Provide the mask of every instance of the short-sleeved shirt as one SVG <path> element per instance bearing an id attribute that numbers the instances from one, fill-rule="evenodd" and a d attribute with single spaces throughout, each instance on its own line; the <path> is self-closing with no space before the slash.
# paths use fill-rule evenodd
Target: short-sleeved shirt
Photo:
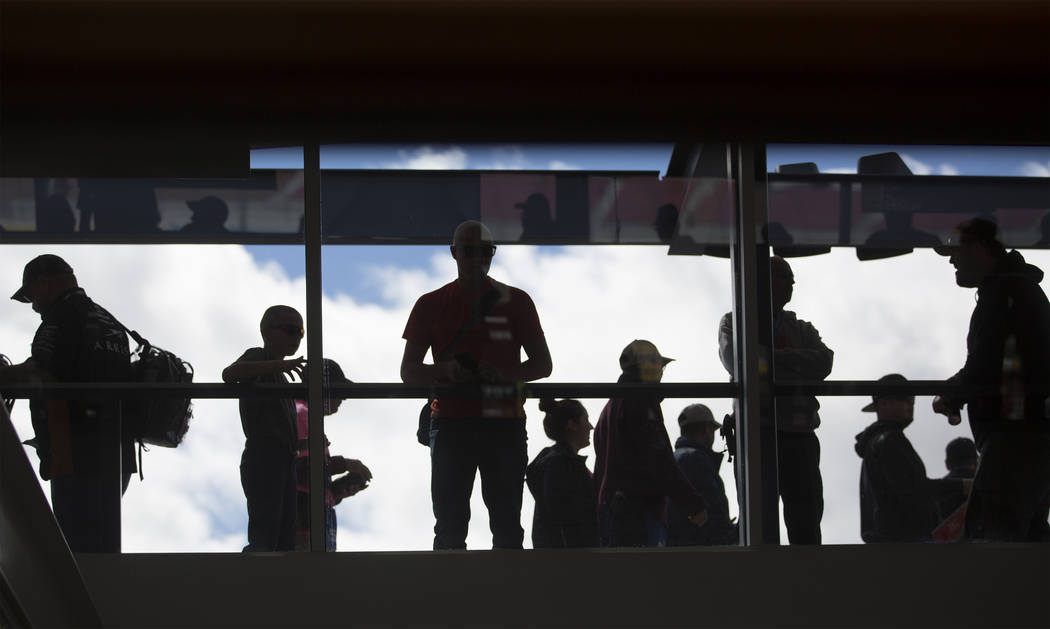
<path id="1" fill-rule="evenodd" d="M 418 299 L 410 315 L 403 337 L 409 343 L 430 349 L 435 363 L 442 360 L 441 356 L 453 342 L 470 313 L 490 286 L 499 291 L 500 297 L 481 322 L 467 332 L 451 354 L 468 353 L 476 360 L 490 364 L 499 369 L 505 369 L 520 366 L 522 345 L 543 335 L 535 305 L 526 292 L 490 279 L 479 294 L 467 294 L 456 280 L 432 292 L 426 293 Z M 432 418 L 524 418 L 524 411 L 521 399 L 478 400 L 439 398 L 432 405 Z"/>
<path id="2" fill-rule="evenodd" d="M 253 398 L 243 398 L 238 402 L 242 427 L 246 440 L 246 449 L 263 448 L 285 452 L 294 458 L 297 448 L 297 422 L 294 401 L 288 398 L 257 397 Z M 251 362 L 271 360 L 278 360 L 282 358 L 268 352 L 263 348 L 256 347 L 246 350 L 236 362 Z M 283 373 L 272 373 L 242 380 L 246 383 L 275 384 L 287 384 L 288 380 Z"/>
<path id="3" fill-rule="evenodd" d="M 36 366 L 61 383 L 128 382 L 130 378 L 130 355 L 127 337 L 122 326 L 105 310 L 92 301 L 81 288 L 68 290 L 45 309 L 32 343 L 31 356 Z M 70 475 L 96 474 L 116 469 L 119 460 L 125 473 L 134 471 L 134 456 L 130 436 L 125 436 L 121 449 L 119 400 L 33 399 L 30 403 L 33 427 L 37 438 L 41 476 L 46 479 Z"/>

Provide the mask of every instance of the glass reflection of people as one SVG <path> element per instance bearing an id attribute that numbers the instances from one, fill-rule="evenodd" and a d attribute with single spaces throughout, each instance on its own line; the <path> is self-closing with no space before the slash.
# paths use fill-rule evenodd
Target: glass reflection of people
<path id="1" fill-rule="evenodd" d="M 675 442 L 674 456 L 678 466 L 694 488 L 703 495 L 708 505 L 708 521 L 702 528 L 693 527 L 673 502 L 669 505 L 668 526 L 668 546 L 714 545 L 737 544 L 738 534 L 735 524 L 730 521 L 728 502 L 724 485 L 719 473 L 724 452 L 716 452 L 712 449 L 716 431 L 721 428 L 708 407 L 702 404 L 691 404 L 682 410 L 678 418 L 681 435 Z"/>
<path id="2" fill-rule="evenodd" d="M 667 501 L 674 500 L 693 526 L 703 526 L 708 518 L 706 500 L 695 490 L 676 463 L 664 422 L 659 396 L 651 394 L 610 399 L 603 409 L 595 428 L 594 441 L 596 455 L 595 480 L 598 487 L 599 533 L 602 546 L 665 546 L 667 541 Z M 620 354 L 620 383 L 659 383 L 666 366 L 672 359 L 661 356 L 655 345 L 645 340 L 634 340 Z"/>
<path id="3" fill-rule="evenodd" d="M 793 394 L 776 397 L 776 417 L 770 408 L 761 408 L 759 414 L 763 426 L 761 448 L 776 448 L 778 463 L 777 470 L 763 468 L 762 481 L 763 512 L 767 518 L 763 528 L 768 531 L 778 531 L 778 499 L 773 487 L 777 485 L 784 508 L 784 520 L 790 544 L 819 544 L 821 540 L 820 524 L 823 513 L 823 487 L 820 469 L 820 444 L 814 430 L 820 425 L 819 403 L 814 395 Z M 824 380 L 832 372 L 833 352 L 823 342 L 817 329 L 809 322 L 799 319 L 794 312 L 785 310 L 793 294 L 794 276 L 789 264 L 778 255 L 770 258 L 771 286 L 770 296 L 773 313 L 774 348 L 771 356 L 761 358 L 767 367 L 772 364 L 777 380 Z M 719 335 L 720 358 L 725 368 L 732 374 L 734 357 L 734 335 L 731 313 L 726 313 L 720 322 Z"/>
<path id="4" fill-rule="evenodd" d="M 325 549 L 331 552 L 337 549 L 337 520 L 335 508 L 344 499 L 355 495 L 367 487 L 372 478 L 371 472 L 361 461 L 337 455 L 331 456 L 328 449 L 330 444 L 326 438 L 323 469 L 325 493 Z M 309 408 L 306 400 L 296 400 L 298 446 L 296 466 L 297 486 L 296 551 L 310 550 L 310 504 L 309 413 Z M 352 383 L 345 376 L 340 366 L 335 361 L 325 358 L 323 362 L 323 375 L 325 386 Z M 326 397 L 324 403 L 324 415 L 329 416 L 338 412 L 343 400 L 337 397 Z"/>
<path id="5" fill-rule="evenodd" d="M 51 484 L 51 506 L 71 550 L 75 552 L 121 552 L 121 497 L 135 468 L 134 450 L 129 431 L 121 431 L 121 407 L 118 399 L 51 399 L 37 397 L 30 400 L 30 410 L 41 478 Z M 129 344 L 123 327 L 104 309 L 91 300 L 79 286 L 71 266 L 57 255 L 45 254 L 31 260 L 24 268 L 22 286 L 11 298 L 30 305 L 42 318 L 33 340 L 30 357 L 19 365 L 0 367 L 0 382 L 123 383 L 131 381 Z"/>
<path id="6" fill-rule="evenodd" d="M 239 409 L 245 444 L 240 466 L 241 482 L 245 494 L 248 514 L 248 544 L 243 550 L 247 552 L 291 551 L 295 549 L 297 424 L 296 410 L 293 399 L 266 397 L 246 397 L 239 400 Z M 225 383 L 249 383 L 286 384 L 290 376 L 302 377 L 305 361 L 302 357 L 287 359 L 298 350 L 305 333 L 301 316 L 292 306 L 277 305 L 267 308 L 259 323 L 264 347 L 251 347 L 221 373 Z"/>
<path id="7" fill-rule="evenodd" d="M 680 214 L 676 205 L 669 203 L 659 206 L 653 226 L 661 243 L 669 245 L 669 255 L 699 255 L 705 252 L 705 247 L 697 242 L 690 236 L 684 236 L 680 234 Z"/>
<path id="8" fill-rule="evenodd" d="M 1043 216 L 1040 222 L 1040 238 L 1032 246 L 1036 248 L 1045 248 L 1050 247 L 1050 212 L 1049 212 Z"/>
<path id="9" fill-rule="evenodd" d="M 948 443 L 946 447 L 945 465 L 948 471 L 944 479 L 973 479 L 978 463 L 978 457 L 975 445 L 971 438 L 959 437 Z M 951 514 L 964 503 L 965 499 L 946 497 L 941 500 L 941 515 L 946 516 Z"/>
<path id="10" fill-rule="evenodd" d="M 79 232 L 91 231 L 109 233 L 148 233 L 157 231 L 161 219 L 158 209 L 157 200 L 153 182 L 147 179 L 82 178 L 78 180 L 79 192 L 77 206 L 80 210 Z"/>
<path id="11" fill-rule="evenodd" d="M 592 474 L 586 465 L 586 458 L 578 452 L 589 445 L 592 428 L 587 412 L 579 401 L 570 399 L 562 400 L 542 399 L 538 405 L 545 414 L 543 422 L 544 433 L 556 443 L 543 449 L 527 467 L 526 480 L 530 491 L 535 499 L 532 538 L 534 548 L 598 547 L 597 511 L 597 494 Z"/>
<path id="12" fill-rule="evenodd" d="M 927 477 L 925 466 L 904 432 L 914 419 L 914 396 L 898 394 L 875 394 L 872 402 L 861 410 L 876 413 L 876 421 L 856 436 L 855 451 L 863 460 L 860 477 L 861 536 L 866 543 L 897 542 L 932 542 L 932 532 L 954 509 L 942 512 L 940 505 L 949 503 L 962 504 L 970 483 L 961 479 L 931 479 Z M 908 381 L 899 374 L 890 374 L 879 379 L 879 383 L 900 383 Z"/>
<path id="13" fill-rule="evenodd" d="M 207 233 L 211 234 L 228 232 L 225 226 L 229 213 L 227 203 L 217 196 L 210 195 L 197 200 L 186 201 L 186 204 L 192 212 L 190 222 L 181 228 L 182 233 Z"/>
<path id="14" fill-rule="evenodd" d="M 487 275 L 496 249 L 490 230 L 478 221 L 469 220 L 456 227 L 450 252 L 457 264 L 457 279 L 419 298 L 413 308 L 403 335 L 406 341 L 400 377 L 406 384 L 428 385 L 438 383 L 475 384 L 500 390 L 517 390 L 516 384 L 548 377 L 552 369 L 550 354 L 533 301 L 525 292 L 492 279 Z M 431 403 L 431 490 L 435 521 L 434 549 L 465 549 L 470 515 L 470 498 L 476 473 L 480 470 L 483 498 L 488 509 L 494 548 L 521 548 L 524 536 L 520 515 L 527 455 L 524 402 L 516 393 L 483 399 L 466 399 L 442 396 Z M 433 356 L 433 364 L 423 363 L 428 348 Z M 520 360 L 523 349 L 528 359 Z"/>
<path id="15" fill-rule="evenodd" d="M 528 196 L 524 202 L 517 203 L 514 207 L 521 210 L 522 233 L 519 239 L 523 241 L 546 238 L 557 235 L 556 225 L 552 217 L 550 204 L 546 195 L 539 193 L 535 193 Z"/>
<path id="16" fill-rule="evenodd" d="M 1018 251 L 1007 252 L 999 238 L 996 223 L 980 216 L 960 223 L 950 236 L 947 247 L 937 249 L 954 266 L 956 283 L 963 288 L 977 288 L 977 302 L 970 319 L 965 366 L 947 381 L 958 386 L 958 392 L 934 398 L 933 411 L 953 417 L 966 405 L 971 430 L 980 458 L 966 515 L 965 534 L 970 539 L 1009 541 L 1050 541 L 1050 527 L 1047 522 L 1050 505 L 1050 426 L 1045 407 L 1050 387 L 1050 306 L 1039 284 L 1044 272 L 1025 261 Z"/>
<path id="17" fill-rule="evenodd" d="M 862 187 L 862 191 L 871 190 L 881 194 L 869 194 L 869 198 L 878 200 L 877 209 L 883 213 L 886 227 L 873 233 L 856 250 L 857 259 L 864 260 L 884 258 L 911 253 L 915 247 L 936 247 L 942 243 L 936 236 L 913 227 L 913 217 L 918 204 L 907 196 L 907 188 L 890 184 L 867 184 L 868 188 Z M 897 152 L 887 152 L 859 158 L 857 167 L 859 176 L 880 175 L 909 176 L 913 173 Z"/>
<path id="18" fill-rule="evenodd" d="M 75 219 L 73 211 L 66 197 L 69 191 L 69 180 L 58 177 L 58 179 L 37 180 L 38 192 L 43 198 L 37 197 L 36 210 L 36 231 L 42 233 L 73 233 L 75 225 Z"/>

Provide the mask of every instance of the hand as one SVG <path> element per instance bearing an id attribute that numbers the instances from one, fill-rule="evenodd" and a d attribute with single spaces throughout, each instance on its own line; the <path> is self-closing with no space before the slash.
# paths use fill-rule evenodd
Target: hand
<path id="1" fill-rule="evenodd" d="M 693 524 L 694 526 L 699 527 L 703 526 L 706 522 L 708 518 L 708 514 L 705 508 L 692 515 L 688 517 L 689 522 Z"/>
<path id="2" fill-rule="evenodd" d="M 346 460 L 343 456 L 336 455 L 329 457 L 328 467 L 330 476 L 333 476 L 341 474 L 346 472 Z"/>
<path id="3" fill-rule="evenodd" d="M 945 415 L 951 425 L 957 425 L 961 422 L 960 409 L 956 407 L 940 396 L 936 396 L 933 400 L 932 405 L 932 409 L 934 413 Z"/>
<path id="4" fill-rule="evenodd" d="M 471 382 L 475 380 L 475 375 L 458 363 L 458 361 L 452 360 L 438 363 L 434 366 L 438 367 L 439 381 L 459 383 Z"/>
<path id="5" fill-rule="evenodd" d="M 495 384 L 508 382 L 509 380 L 503 376 L 502 372 L 496 367 L 491 364 L 484 361 L 478 361 L 478 376 L 481 382 L 489 384 Z"/>
<path id="6" fill-rule="evenodd" d="M 368 468 L 361 461 L 353 459 L 344 459 L 345 471 L 349 474 L 358 476 L 365 485 L 373 479 L 372 474 Z"/>
<path id="7" fill-rule="evenodd" d="M 303 376 L 306 366 L 306 360 L 301 356 L 299 357 L 280 361 L 280 371 L 290 378 L 294 379 L 294 376 L 298 376 L 299 381 L 303 381 Z"/>

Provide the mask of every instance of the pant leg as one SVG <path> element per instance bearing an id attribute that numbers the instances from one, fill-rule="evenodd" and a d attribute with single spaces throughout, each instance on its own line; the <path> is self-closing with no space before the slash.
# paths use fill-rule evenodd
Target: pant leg
<path id="1" fill-rule="evenodd" d="M 119 553 L 121 549 L 121 506 L 122 480 L 118 474 L 77 474 L 51 479 L 52 506 L 55 516 L 72 552 Z"/>
<path id="2" fill-rule="evenodd" d="M 779 488 L 784 507 L 784 518 L 790 544 L 821 544 L 820 525 L 823 513 L 823 493 L 822 480 L 819 468 L 820 450 L 819 441 L 813 432 L 794 433 L 781 431 L 778 435 L 779 475 Z"/>
<path id="3" fill-rule="evenodd" d="M 1016 433 L 991 433 L 985 438 L 967 509 L 966 534 L 968 538 L 992 541 L 1017 542 L 1040 541 L 1046 536 L 1046 520 L 1050 497 L 1050 437 L 1020 432 Z"/>
<path id="4" fill-rule="evenodd" d="M 435 526 L 434 549 L 465 549 L 470 515 L 470 498 L 478 465 L 478 457 L 475 432 L 464 427 L 448 425 L 448 421 L 433 420 L 430 436 L 431 464 L 431 489 Z"/>
<path id="5" fill-rule="evenodd" d="M 242 456 L 241 469 L 241 480 L 247 503 L 248 519 L 248 545 L 243 549 L 247 552 L 269 552 L 281 550 L 294 550 L 296 501 L 295 490 L 294 458 L 282 449 L 260 447 L 245 450 Z"/>
<path id="6" fill-rule="evenodd" d="M 524 531 L 520 522 L 520 517 L 527 459 L 527 439 L 524 420 L 511 422 L 499 421 L 498 425 L 484 428 L 478 433 L 480 440 L 479 464 L 483 498 L 489 513 L 490 530 L 493 536 L 493 548 L 522 549 Z"/>

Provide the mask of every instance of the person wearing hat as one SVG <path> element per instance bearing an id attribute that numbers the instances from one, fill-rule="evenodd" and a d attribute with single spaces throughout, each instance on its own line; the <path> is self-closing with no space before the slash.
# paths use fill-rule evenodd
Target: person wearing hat
<path id="1" fill-rule="evenodd" d="M 762 452 L 776 451 L 776 466 L 765 464 L 769 459 L 763 458 L 761 485 L 763 521 L 763 533 L 768 541 L 779 543 L 779 496 L 784 506 L 784 521 L 790 544 L 819 544 L 822 538 L 820 526 L 824 509 L 822 476 L 820 470 L 820 443 L 815 431 L 820 426 L 819 403 L 814 395 L 798 393 L 776 396 L 774 408 L 763 407 L 758 410 Z M 831 374 L 834 353 L 823 342 L 818 331 L 812 324 L 797 317 L 796 313 L 785 309 L 792 297 L 795 279 L 790 265 L 779 255 L 770 258 L 770 295 L 773 323 L 773 348 L 760 357 L 760 369 L 773 368 L 777 380 L 823 381 Z M 721 320 L 719 330 L 719 358 L 731 376 L 735 373 L 735 355 L 732 313 L 727 313 Z"/>
<path id="2" fill-rule="evenodd" d="M 971 317 L 967 339 L 967 356 L 964 366 L 946 382 L 957 387 L 933 400 L 933 411 L 953 418 L 966 406 L 971 430 L 981 460 L 967 510 L 965 534 L 968 538 L 1004 541 L 1050 541 L 1050 421 L 1045 408 L 1050 391 L 1050 305 L 1039 284 L 1044 272 L 1026 262 L 1018 251 L 1008 252 L 998 237 L 997 225 L 987 218 L 979 217 L 960 222 L 938 253 L 949 256 L 958 286 L 977 289 L 977 302 Z"/>
<path id="3" fill-rule="evenodd" d="M 528 457 L 523 399 L 516 394 L 518 384 L 548 377 L 552 370 L 551 356 L 535 305 L 527 293 L 490 278 L 488 272 L 496 250 L 490 229 L 476 220 L 462 222 L 455 230 L 450 251 L 456 262 L 457 279 L 420 297 L 414 305 L 402 336 L 406 340 L 400 373 L 403 383 L 418 385 L 449 384 L 471 385 L 508 393 L 482 399 L 468 399 L 447 394 L 438 396 L 423 413 L 423 421 L 429 419 L 429 443 L 431 458 L 431 493 L 435 522 L 434 549 L 465 549 L 470 515 L 470 498 L 476 475 L 480 472 L 494 548 L 521 549 L 524 537 L 520 516 Z M 429 350 L 434 362 L 423 363 Z"/>
<path id="4" fill-rule="evenodd" d="M 533 193 L 523 202 L 516 203 L 514 207 L 521 210 L 521 216 L 522 232 L 519 240 L 527 241 L 537 238 L 546 238 L 556 235 L 556 225 L 552 218 L 550 204 L 546 195 L 539 193 Z"/>
<path id="5" fill-rule="evenodd" d="M 334 507 L 345 498 L 355 495 L 367 487 L 372 478 L 371 472 L 361 461 L 337 455 L 332 457 L 328 450 L 329 443 L 326 436 L 324 463 L 326 550 L 335 552 L 337 539 L 337 519 Z M 309 551 L 310 533 L 310 503 L 309 416 L 307 400 L 297 399 L 295 403 L 297 418 L 298 448 L 296 464 L 297 492 L 296 534 L 295 547 L 297 551 Z M 324 386 L 352 384 L 336 361 L 326 358 L 322 361 Z M 325 399 L 324 416 L 334 415 L 339 409 L 343 398 L 328 395 Z"/>
<path id="6" fill-rule="evenodd" d="M 181 228 L 180 232 L 189 233 L 228 233 L 225 225 L 229 212 L 226 202 L 214 195 L 209 195 L 197 200 L 189 200 L 186 204 L 192 212 L 190 222 Z"/>
<path id="7" fill-rule="evenodd" d="M 866 543 L 895 542 L 926 542 L 932 540 L 932 532 L 950 512 L 942 513 L 938 505 L 953 500 L 963 501 L 969 483 L 960 479 L 929 479 L 923 462 L 904 433 L 905 428 L 912 423 L 914 416 L 914 396 L 890 393 L 873 395 L 873 401 L 861 410 L 876 413 L 876 421 L 856 436 L 855 451 L 863 460 L 860 477 L 861 536 Z M 879 383 L 894 384 L 908 382 L 901 374 L 890 374 L 879 379 Z"/>
<path id="8" fill-rule="evenodd" d="M 70 548 L 75 552 L 121 552 L 121 497 L 136 466 L 130 432 L 121 430 L 121 406 L 118 399 L 50 399 L 37 397 L 29 401 L 41 478 L 50 482 L 52 509 Z M 19 365 L 0 367 L 0 382 L 44 382 L 70 383 L 125 382 L 131 381 L 129 344 L 123 327 L 103 308 L 91 300 L 79 286 L 72 267 L 58 255 L 43 254 L 26 263 L 21 286 L 11 299 L 29 304 L 42 318 L 31 345 L 31 356 Z"/>
<path id="9" fill-rule="evenodd" d="M 708 505 L 708 522 L 702 527 L 698 528 L 692 525 L 674 503 L 669 506 L 668 527 L 668 546 L 715 545 L 736 544 L 738 540 L 736 526 L 730 521 L 728 504 L 724 484 L 719 474 L 723 453 L 712 450 L 716 433 L 721 426 L 715 419 L 710 409 L 702 404 L 691 404 L 681 411 L 678 418 L 681 435 L 675 442 L 674 456 L 678 466 L 694 488 L 703 495 Z"/>
<path id="10" fill-rule="evenodd" d="M 652 393 L 610 399 L 602 410 L 594 431 L 595 467 L 595 482 L 598 487 L 599 535 L 602 546 L 664 546 L 667 540 L 667 503 L 670 498 L 693 526 L 703 526 L 707 518 L 707 505 L 703 496 L 696 491 L 676 464 L 660 406 L 661 399 Z M 620 383 L 659 383 L 666 365 L 673 360 L 662 356 L 650 341 L 636 339 L 625 347 L 619 358 L 621 370 Z"/>

